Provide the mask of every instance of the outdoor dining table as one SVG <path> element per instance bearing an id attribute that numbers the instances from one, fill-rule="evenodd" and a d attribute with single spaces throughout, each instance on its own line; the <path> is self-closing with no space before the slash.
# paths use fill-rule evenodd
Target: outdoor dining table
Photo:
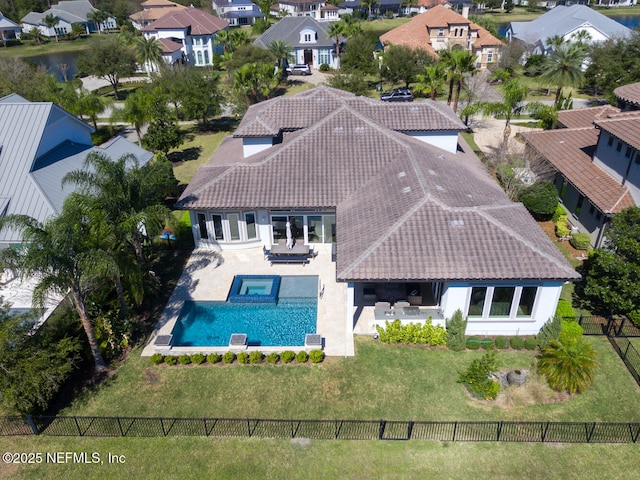
<path id="1" fill-rule="evenodd" d="M 276 244 L 271 246 L 270 255 L 275 256 L 279 255 L 294 256 L 309 256 L 310 252 L 310 246 L 302 244 L 297 244 L 290 248 L 285 245 Z"/>

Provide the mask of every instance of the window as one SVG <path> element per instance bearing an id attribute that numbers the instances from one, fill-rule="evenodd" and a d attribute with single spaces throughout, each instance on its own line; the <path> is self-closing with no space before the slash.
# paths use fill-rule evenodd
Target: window
<path id="1" fill-rule="evenodd" d="M 489 63 L 493 62 L 493 52 L 489 52 L 487 56 L 487 62 Z"/>
<path id="2" fill-rule="evenodd" d="M 438 35 L 440 37 L 444 36 L 444 28 L 439 28 Z"/>
<path id="3" fill-rule="evenodd" d="M 328 49 L 320 49 L 319 52 L 319 63 L 322 64 L 330 64 L 330 50 Z"/>
<path id="4" fill-rule="evenodd" d="M 194 37 L 193 40 L 193 44 L 198 46 L 201 45 L 202 45 L 202 39 L 198 37 Z"/>
<path id="5" fill-rule="evenodd" d="M 616 151 L 619 152 L 620 152 L 622 148 L 622 142 L 620 141 L 617 142 Z"/>
<path id="6" fill-rule="evenodd" d="M 305 34 L 304 37 L 304 41 L 307 42 L 311 42 L 311 34 Z"/>
<path id="7" fill-rule="evenodd" d="M 247 239 L 257 239 L 257 234 L 255 218 L 255 213 L 245 213 L 245 220 L 247 232 Z"/>
<path id="8" fill-rule="evenodd" d="M 583 202 L 585 197 L 584 196 L 580 194 L 578 197 L 578 200 L 576 205 L 575 212 L 576 216 L 579 216 L 581 212 L 583 204 Z"/>
<path id="9" fill-rule="evenodd" d="M 196 63 L 197 65 L 201 65 L 203 64 L 202 51 L 198 51 L 197 54 L 197 58 Z"/>
<path id="10" fill-rule="evenodd" d="M 489 315 L 491 317 L 509 317 L 512 303 L 515 291 L 515 287 L 495 287 L 493 293 Z"/>
<path id="11" fill-rule="evenodd" d="M 204 53 L 204 63 L 205 65 L 209 65 L 210 64 L 209 59 L 209 54 L 208 50 L 205 50 Z"/>
<path id="12" fill-rule="evenodd" d="M 609 135 L 609 137 L 607 143 L 608 146 L 612 146 L 613 142 L 613 136 Z"/>
<path id="13" fill-rule="evenodd" d="M 230 241 L 236 241 L 240 240 L 239 215 L 235 213 L 233 214 L 228 214 L 227 219 L 229 223 Z"/>
<path id="14" fill-rule="evenodd" d="M 625 155 L 626 158 L 630 158 L 631 157 L 632 149 L 629 145 L 626 150 Z"/>
<path id="15" fill-rule="evenodd" d="M 198 213 L 197 216 L 198 225 L 199 229 L 199 235 L 201 239 L 208 239 L 209 237 L 207 228 L 206 223 L 206 217 L 204 213 Z"/>
<path id="16" fill-rule="evenodd" d="M 213 225 L 214 223 L 215 239 L 218 240 L 223 240 L 222 220 L 222 216 L 218 214 L 214 214 L 212 215 Z"/>
<path id="17" fill-rule="evenodd" d="M 518 304 L 518 308 L 516 313 L 516 317 L 531 317 L 533 313 L 533 308 L 535 300 L 537 293 L 537 287 L 522 287 L 520 298 Z"/>
<path id="18" fill-rule="evenodd" d="M 473 287 L 471 292 L 471 296 L 468 314 L 469 317 L 481 317 L 483 313 L 483 310 L 485 302 L 487 287 Z"/>

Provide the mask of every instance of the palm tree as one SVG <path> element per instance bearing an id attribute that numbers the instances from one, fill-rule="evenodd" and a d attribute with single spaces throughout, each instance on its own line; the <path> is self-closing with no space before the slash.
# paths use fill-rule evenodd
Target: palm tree
<path id="1" fill-rule="evenodd" d="M 108 17 L 107 13 L 99 10 L 95 10 L 88 13 L 86 17 L 95 24 L 99 34 L 101 34 L 102 28 L 101 29 L 102 24 Z"/>
<path id="2" fill-rule="evenodd" d="M 456 85 L 456 100 L 454 104 L 454 111 L 457 111 L 457 104 L 459 100 L 459 96 L 462 83 L 464 79 L 464 73 L 474 72 L 476 58 L 468 51 L 460 49 L 446 50 L 440 54 L 441 60 L 445 66 L 449 83 L 449 91 L 447 100 L 447 104 L 450 105 L 453 99 L 454 87 Z"/>
<path id="3" fill-rule="evenodd" d="M 475 71 L 476 56 L 469 52 L 462 49 L 463 54 L 459 54 L 458 63 L 457 67 L 460 73 L 456 77 L 456 90 L 453 109 L 454 112 L 457 112 L 461 89 L 465 74 L 469 74 L 473 75 Z"/>
<path id="4" fill-rule="evenodd" d="M 378 0 L 363 0 L 360 2 L 360 6 L 366 6 L 368 9 L 368 19 L 371 20 L 372 18 L 372 11 L 374 7 L 378 4 Z"/>
<path id="5" fill-rule="evenodd" d="M 554 50 L 551 56 L 547 58 L 541 75 L 540 80 L 548 84 L 557 86 L 555 98 L 555 107 L 560 109 L 559 102 L 563 87 L 579 87 L 584 81 L 584 73 L 582 69 L 583 63 L 585 59 L 585 51 L 582 47 L 575 44 L 563 44 Z"/>
<path id="6" fill-rule="evenodd" d="M 263 64 L 252 63 L 246 64 L 234 72 L 233 88 L 238 94 L 243 96 L 249 106 L 250 105 L 259 102 L 267 98 L 278 83 L 278 78 L 273 74 L 273 70 L 269 64 Z"/>
<path id="7" fill-rule="evenodd" d="M 327 37 L 334 38 L 335 42 L 335 54 L 336 58 L 340 58 L 340 37 L 345 34 L 346 26 L 347 25 L 343 20 L 331 23 L 327 32 Z"/>
<path id="8" fill-rule="evenodd" d="M 97 262 L 96 251 L 89 246 L 86 240 L 89 227 L 87 218 L 73 194 L 66 199 L 61 214 L 42 223 L 31 217 L 20 215 L 10 215 L 0 219 L 0 228 L 6 227 L 13 228 L 21 232 L 25 249 L 5 249 L 0 254 L 4 263 L 14 267 L 23 277 L 38 278 L 33 294 L 34 305 L 42 308 L 46 297 L 52 294 L 70 294 L 74 306 L 79 316 L 91 350 L 96 371 L 101 372 L 107 368 L 99 348 L 93 324 L 88 312 L 86 301 L 87 294 L 100 280 L 100 276 L 94 268 Z"/>
<path id="9" fill-rule="evenodd" d="M 598 365 L 596 352 L 590 343 L 581 338 L 577 341 L 564 344 L 552 339 L 548 346 L 543 348 L 538 358 L 538 371 L 546 377 L 551 388 L 558 391 L 566 391 L 572 394 L 582 392 L 592 385 L 594 380 L 594 371 Z"/>
<path id="10" fill-rule="evenodd" d="M 142 136 L 141 131 L 143 126 L 149 121 L 150 111 L 150 107 L 152 99 L 150 94 L 144 89 L 139 89 L 127 97 L 124 103 L 124 108 L 121 110 L 114 110 L 113 115 L 113 119 L 117 121 L 124 121 L 134 126 L 138 138 L 138 144 L 141 145 L 141 140 Z"/>
<path id="11" fill-rule="evenodd" d="M 56 41 L 57 43 L 58 41 L 58 33 L 56 29 L 54 28 L 58 25 L 59 21 L 59 20 L 56 16 L 52 14 L 48 14 L 43 19 L 46 27 L 49 29 L 53 28 Z"/>
<path id="12" fill-rule="evenodd" d="M 97 120 L 98 115 L 104 112 L 109 102 L 103 97 L 92 91 L 88 91 L 84 89 L 81 89 L 78 98 L 78 109 L 81 116 L 84 115 L 88 116 L 96 130 L 98 129 Z"/>
<path id="13" fill-rule="evenodd" d="M 416 75 L 417 84 L 415 88 L 423 93 L 430 93 L 430 98 L 435 101 L 438 91 L 445 84 L 446 76 L 441 62 L 436 64 L 430 65 L 425 67 L 423 73 Z"/>
<path id="14" fill-rule="evenodd" d="M 135 47 L 138 59 L 146 68 L 149 78 L 151 78 L 151 72 L 157 70 L 157 65 L 162 59 L 162 49 L 159 42 L 153 37 L 147 38 L 143 36 L 135 39 Z"/>
<path id="15" fill-rule="evenodd" d="M 223 55 L 225 55 L 232 48 L 230 48 L 232 40 L 232 36 L 228 29 L 218 31 L 215 35 L 214 43 L 217 45 L 221 45 L 223 49 Z"/>
<path id="16" fill-rule="evenodd" d="M 282 40 L 274 40 L 268 45 L 268 49 L 271 53 L 276 59 L 279 71 L 280 78 L 284 78 L 285 66 L 286 62 L 292 57 L 291 53 L 293 49 L 286 41 Z"/>
<path id="17" fill-rule="evenodd" d="M 38 27 L 32 27 L 29 31 L 29 35 L 34 38 L 35 42 L 38 46 L 41 42 L 42 38 L 42 33 Z"/>

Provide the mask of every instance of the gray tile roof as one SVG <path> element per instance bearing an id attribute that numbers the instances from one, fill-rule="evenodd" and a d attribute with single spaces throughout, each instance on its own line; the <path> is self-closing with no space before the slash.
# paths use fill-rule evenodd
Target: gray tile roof
<path id="1" fill-rule="evenodd" d="M 319 22 L 313 18 L 308 16 L 286 16 L 273 25 L 253 42 L 254 45 L 267 48 L 270 43 L 275 40 L 283 40 L 293 47 L 301 47 L 313 48 L 330 47 L 335 46 L 335 40 L 329 37 L 327 33 L 331 22 Z M 315 43 L 300 43 L 300 31 L 304 28 L 311 28 L 317 33 L 318 37 Z"/>
<path id="2" fill-rule="evenodd" d="M 618 87 L 614 90 L 614 94 L 617 99 L 621 100 L 626 103 L 633 105 L 637 107 L 640 106 L 640 82 L 631 84 L 625 85 Z"/>
<path id="3" fill-rule="evenodd" d="M 62 1 L 42 13 L 35 12 L 31 12 L 21 19 L 22 23 L 35 24 L 40 24 L 44 25 L 44 17 L 51 14 L 70 23 L 85 23 L 89 21 L 87 15 L 96 10 L 90 3 L 88 0 L 71 0 L 69 1 Z"/>
<path id="4" fill-rule="evenodd" d="M 344 102 L 306 128 L 285 135 L 282 143 L 245 159 L 240 159 L 242 144 L 240 138 L 227 138 L 209 163 L 200 169 L 179 200 L 178 208 L 211 210 L 269 208 L 277 209 L 336 208 L 337 224 L 337 276 L 339 280 L 430 279 L 452 280 L 575 279 L 579 277 L 521 205 L 512 203 L 466 144 L 461 142 L 462 151 L 452 154 L 380 125 L 381 117 L 373 119 L 366 115 L 367 108 L 355 108 L 350 102 Z M 270 101 L 264 108 L 268 109 L 276 102 Z M 308 100 L 316 97 L 302 94 Z"/>
<path id="5" fill-rule="evenodd" d="M 612 135 L 621 140 L 635 149 L 640 151 L 640 111 L 633 112 L 626 112 L 610 118 L 601 120 L 594 122 L 597 127 L 608 132 Z"/>
<path id="6" fill-rule="evenodd" d="M 467 128 L 461 120 L 448 108 L 441 104 L 430 100 L 406 103 L 390 103 L 364 97 L 359 97 L 350 93 L 328 87 L 321 86 L 290 97 L 279 97 L 251 106 L 234 134 L 237 137 L 276 136 L 281 130 L 288 131 L 306 128 L 316 123 L 342 105 L 346 105 L 350 108 L 363 114 L 383 127 L 397 131 L 461 131 Z"/>
<path id="7" fill-rule="evenodd" d="M 529 44 L 535 44 L 539 39 L 545 48 L 547 47 L 546 40 L 555 35 L 564 35 L 575 30 L 582 25 L 590 25 L 602 33 L 608 38 L 617 37 L 629 37 L 633 31 L 623 25 L 585 5 L 573 5 L 571 6 L 556 6 L 531 22 L 512 22 L 511 27 L 514 37 Z"/>

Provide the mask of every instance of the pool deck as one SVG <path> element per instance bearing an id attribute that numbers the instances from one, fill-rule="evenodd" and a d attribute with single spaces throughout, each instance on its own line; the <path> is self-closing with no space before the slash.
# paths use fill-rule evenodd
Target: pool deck
<path id="1" fill-rule="evenodd" d="M 228 347 L 160 347 L 154 344 L 157 335 L 170 335 L 184 302 L 188 300 L 201 301 L 225 301 L 235 275 L 318 275 L 320 282 L 320 294 L 318 299 L 317 326 L 316 332 L 323 336 L 325 356 L 355 356 L 352 319 L 347 317 L 347 284 L 336 282 L 335 264 L 331 260 L 331 245 L 313 245 L 313 249 L 319 254 L 306 265 L 292 264 L 278 264 L 270 265 L 261 248 L 219 251 L 198 249 L 193 252 L 169 300 L 147 345 L 142 352 L 142 356 L 149 356 L 157 352 L 173 355 L 228 351 Z M 277 347 L 249 347 L 246 351 L 259 350 L 265 353 L 284 350 Z"/>

